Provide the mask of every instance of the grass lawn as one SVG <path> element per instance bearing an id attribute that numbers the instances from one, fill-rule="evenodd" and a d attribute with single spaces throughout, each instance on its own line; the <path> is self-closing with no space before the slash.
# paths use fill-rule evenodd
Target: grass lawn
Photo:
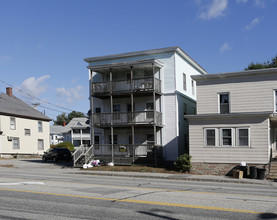
<path id="1" fill-rule="evenodd" d="M 92 171 L 113 171 L 130 172 L 142 172 L 159 173 L 173 173 L 179 174 L 180 172 L 164 168 L 162 168 L 147 166 L 134 165 L 130 166 L 99 166 L 86 169 L 83 170 Z"/>

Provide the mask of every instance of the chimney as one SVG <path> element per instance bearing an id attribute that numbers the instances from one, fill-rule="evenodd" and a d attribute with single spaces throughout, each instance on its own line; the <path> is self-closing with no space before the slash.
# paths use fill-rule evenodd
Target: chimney
<path id="1" fill-rule="evenodd" d="M 12 96 L 12 88 L 11 87 L 7 87 L 6 90 L 6 94 L 10 96 L 11 98 Z"/>

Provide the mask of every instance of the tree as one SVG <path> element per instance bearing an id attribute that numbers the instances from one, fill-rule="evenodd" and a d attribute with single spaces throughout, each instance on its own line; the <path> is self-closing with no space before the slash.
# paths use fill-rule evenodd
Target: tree
<path id="1" fill-rule="evenodd" d="M 277 66 L 277 54 L 275 57 L 270 60 L 272 61 L 267 61 L 263 63 L 259 63 L 257 62 L 258 63 L 251 62 L 245 70 L 263 69 L 268 68 L 276 68 Z"/>
<path id="2" fill-rule="evenodd" d="M 72 112 L 68 114 L 68 115 L 67 117 L 65 113 L 63 113 L 57 116 L 56 120 L 54 120 L 54 125 L 59 125 L 63 126 L 65 123 L 65 125 L 69 123 L 73 118 L 83 117 L 87 117 L 81 112 L 72 111 Z"/>

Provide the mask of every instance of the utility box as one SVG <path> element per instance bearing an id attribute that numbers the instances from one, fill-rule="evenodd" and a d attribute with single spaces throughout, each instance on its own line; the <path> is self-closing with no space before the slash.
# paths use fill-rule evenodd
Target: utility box
<path id="1" fill-rule="evenodd" d="M 233 178 L 242 179 L 243 177 L 243 171 L 238 170 L 234 170 L 233 173 Z"/>

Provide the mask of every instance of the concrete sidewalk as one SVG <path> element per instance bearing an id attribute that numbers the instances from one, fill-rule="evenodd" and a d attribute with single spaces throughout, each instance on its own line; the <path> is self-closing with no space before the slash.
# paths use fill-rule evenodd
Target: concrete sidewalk
<path id="1" fill-rule="evenodd" d="M 129 172 L 107 171 L 95 171 L 91 170 L 75 169 L 73 170 L 75 171 L 70 173 L 88 175 L 115 176 L 139 178 L 152 178 L 159 179 L 176 180 L 191 181 L 212 182 L 236 183 L 245 184 L 257 184 L 272 185 L 277 187 L 277 182 L 273 182 L 272 180 L 266 180 L 252 179 L 246 178 L 240 179 L 236 179 L 232 177 L 228 176 L 205 175 L 178 174 L 158 173 L 150 173 L 144 172 L 146 173 L 138 172 Z"/>

